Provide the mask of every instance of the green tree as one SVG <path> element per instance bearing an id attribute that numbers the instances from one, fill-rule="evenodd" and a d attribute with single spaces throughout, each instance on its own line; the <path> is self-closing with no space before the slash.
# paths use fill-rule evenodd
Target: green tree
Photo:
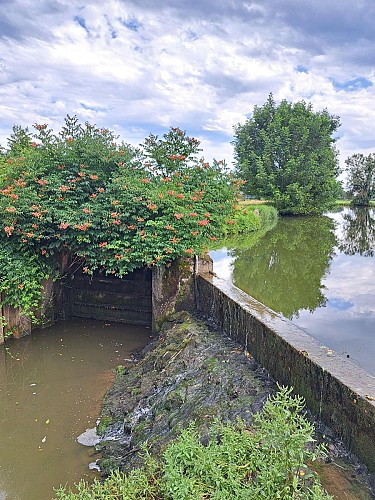
<path id="1" fill-rule="evenodd" d="M 322 213 L 335 200 L 339 186 L 336 177 L 339 172 L 335 140 L 332 135 L 340 125 L 339 117 L 330 115 L 326 109 L 315 113 L 310 102 L 301 101 L 294 104 L 284 100 L 277 106 L 271 93 L 262 107 L 255 106 L 252 116 L 243 124 L 235 126 L 234 144 L 238 175 L 247 181 L 246 192 L 260 198 L 272 200 L 281 213 L 314 214 Z"/>
<path id="2" fill-rule="evenodd" d="M 347 158 L 345 162 L 347 167 L 348 177 L 347 183 L 348 189 L 353 198 L 352 203 L 358 206 L 368 206 L 371 198 L 375 193 L 375 154 L 373 153 L 366 156 L 359 154 L 355 154 Z"/>

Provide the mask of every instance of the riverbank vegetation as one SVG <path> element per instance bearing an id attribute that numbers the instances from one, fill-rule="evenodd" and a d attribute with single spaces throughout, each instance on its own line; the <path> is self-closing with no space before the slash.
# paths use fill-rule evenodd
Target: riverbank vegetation
<path id="1" fill-rule="evenodd" d="M 238 205 L 238 218 L 242 220 L 243 216 L 245 219 L 243 224 L 239 223 L 239 227 L 244 227 L 243 231 L 240 234 L 238 231 L 227 234 L 210 245 L 210 250 L 218 250 L 225 247 L 229 251 L 235 248 L 238 250 L 250 248 L 270 230 L 276 226 L 279 217 L 276 208 L 271 205 L 262 204 L 262 202 L 258 203 L 248 203 L 245 201 L 240 201 Z"/>
<path id="2" fill-rule="evenodd" d="M 186 500 L 194 498 L 219 499 L 226 498 L 236 500 L 241 498 L 264 499 L 276 498 L 285 499 L 327 499 L 331 498 L 322 488 L 316 475 L 308 468 L 307 463 L 322 455 L 322 450 L 313 446 L 313 427 L 303 415 L 304 402 L 301 397 L 291 395 L 291 389 L 280 388 L 279 392 L 267 400 L 261 413 L 254 415 L 252 426 L 247 428 L 240 420 L 235 423 L 224 423 L 216 421 L 210 428 L 205 440 L 197 431 L 194 422 L 183 430 L 178 438 L 169 444 L 159 460 L 150 456 L 144 446 L 145 462 L 143 467 L 132 471 L 126 475 L 116 470 L 102 483 L 97 480 L 91 485 L 83 481 L 78 484 L 76 493 L 61 487 L 57 492 L 56 498 L 60 500 L 119 499 L 167 499 Z"/>
<path id="3" fill-rule="evenodd" d="M 21 309 L 31 317 L 40 299 L 42 280 L 49 277 L 60 278 L 57 263 L 62 254 L 70 254 L 88 275 L 99 269 L 120 277 L 136 268 L 168 264 L 179 256 L 198 254 L 207 250 L 211 242 L 232 232 L 245 230 L 247 225 L 257 228 L 257 217 L 252 213 L 237 212 L 239 190 L 243 183 L 230 174 L 223 162 L 214 162 L 210 165 L 200 158 L 199 141 L 177 128 L 172 128 L 161 138 L 151 134 L 138 149 L 120 141 L 111 131 L 86 123 L 82 126 L 76 118 L 68 116 L 62 129 L 56 134 L 45 124 L 35 124 L 32 131 L 15 126 L 8 142 L 8 149 L 0 154 L 0 290 L 4 302 Z"/>
<path id="4" fill-rule="evenodd" d="M 276 223 L 278 218 L 278 212 L 274 206 L 262 204 L 257 204 L 245 205 L 240 201 L 236 207 L 234 218 L 235 223 L 233 228 L 232 226 L 227 227 L 223 234 L 224 237 L 239 235 L 243 236 L 244 235 L 265 229 L 268 229 Z"/>
<path id="5" fill-rule="evenodd" d="M 338 206 L 346 206 L 348 207 L 353 206 L 353 203 L 351 199 L 340 199 L 335 201 L 335 205 Z M 373 207 L 375 206 L 375 200 L 369 200 L 368 205 L 366 206 Z"/>

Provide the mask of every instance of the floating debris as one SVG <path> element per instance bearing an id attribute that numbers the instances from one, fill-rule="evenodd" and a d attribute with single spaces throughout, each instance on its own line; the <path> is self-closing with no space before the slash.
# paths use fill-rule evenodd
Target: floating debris
<path id="1" fill-rule="evenodd" d="M 101 470 L 97 462 L 99 461 L 97 460 L 94 462 L 89 463 L 89 469 L 92 470 L 96 470 L 100 472 Z"/>
<path id="2" fill-rule="evenodd" d="M 87 446 L 94 446 L 100 442 L 101 440 L 96 431 L 96 427 L 95 427 L 91 429 L 86 429 L 82 434 L 77 437 L 77 441 L 82 445 Z"/>

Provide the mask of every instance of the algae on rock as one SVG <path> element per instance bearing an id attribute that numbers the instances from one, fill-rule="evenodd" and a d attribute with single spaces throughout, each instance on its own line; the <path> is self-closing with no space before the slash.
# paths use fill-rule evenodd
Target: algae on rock
<path id="1" fill-rule="evenodd" d="M 138 362 L 129 369 L 118 371 L 116 381 L 105 397 L 101 420 L 106 423 L 102 431 L 103 442 L 99 445 L 103 458 L 100 464 L 104 473 L 116 467 L 126 472 L 142 462 L 141 446 L 147 442 L 151 452 L 157 454 L 193 420 L 203 436 L 214 419 L 219 419 L 223 422 L 234 421 L 239 417 L 246 423 L 250 422 L 254 413 L 260 410 L 267 397 L 275 388 L 274 382 L 268 375 L 238 344 L 212 329 L 197 318 L 182 310 L 163 325 L 157 339 L 144 349 Z"/>

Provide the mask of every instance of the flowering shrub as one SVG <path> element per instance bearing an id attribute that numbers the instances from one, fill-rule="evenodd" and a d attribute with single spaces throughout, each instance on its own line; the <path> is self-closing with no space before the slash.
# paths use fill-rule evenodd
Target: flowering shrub
<path id="1" fill-rule="evenodd" d="M 166 264 L 178 257 L 203 252 L 208 243 L 226 232 L 226 227 L 235 222 L 234 213 L 239 183 L 226 172 L 222 162 L 215 162 L 212 166 L 197 157 L 200 143 L 176 127 L 160 138 L 151 134 L 138 150 L 118 140 L 111 131 L 89 124 L 81 125 L 76 118 L 68 116 L 61 131 L 57 135 L 44 124 L 34 124 L 34 133 L 16 126 L 8 143 L 9 149 L 0 156 L 0 242 L 1 246 L 0 287 L 4 300 L 15 306 L 35 305 L 40 289 L 40 278 L 53 275 L 54 256 L 66 251 L 79 258 L 84 272 L 91 273 L 96 269 L 121 276 L 138 267 Z M 17 265 L 12 264 L 12 259 L 17 259 Z"/>

